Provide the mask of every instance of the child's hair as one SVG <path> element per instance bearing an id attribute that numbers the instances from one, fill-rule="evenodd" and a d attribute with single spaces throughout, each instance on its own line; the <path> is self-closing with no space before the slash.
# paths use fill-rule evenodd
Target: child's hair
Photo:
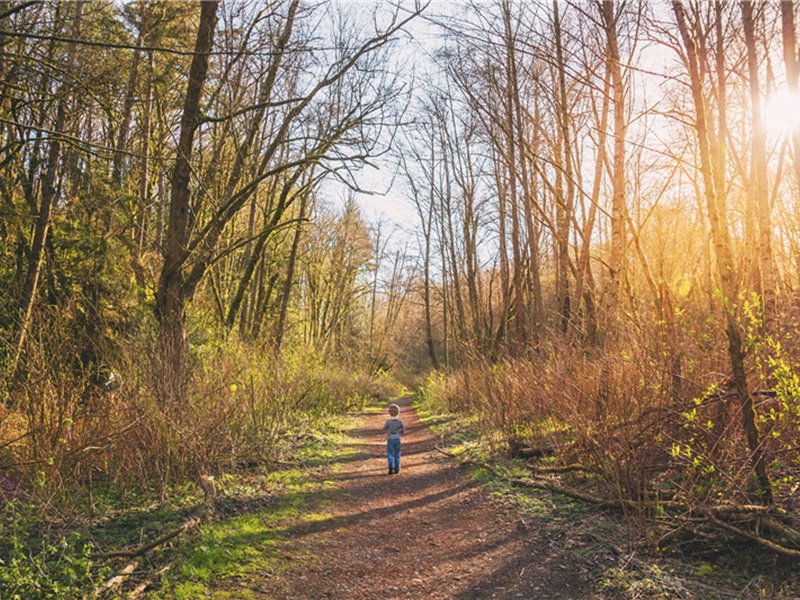
<path id="1" fill-rule="evenodd" d="M 390 415 L 394 417 L 398 415 L 399 411 L 399 407 L 398 405 L 393 403 L 388 408 Z"/>

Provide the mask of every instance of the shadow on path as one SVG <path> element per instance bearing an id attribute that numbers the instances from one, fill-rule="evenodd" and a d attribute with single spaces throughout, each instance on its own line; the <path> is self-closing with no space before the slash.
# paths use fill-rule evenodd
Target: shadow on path
<path id="1" fill-rule="evenodd" d="M 407 430 L 402 442 L 401 474 L 387 476 L 386 442 L 382 427 L 388 413 L 366 415 L 364 427 L 348 433 L 357 451 L 321 477 L 336 488 L 308 498 L 310 509 L 319 513 L 313 518 L 300 518 L 283 526 L 278 533 L 288 538 L 284 550 L 303 557 L 254 585 L 241 583 L 254 598 L 335 598 L 343 600 L 372 599 L 478 599 L 489 598 L 582 599 L 591 597 L 591 585 L 585 569 L 563 552 L 557 554 L 542 532 L 520 527 L 518 513 L 493 501 L 491 491 L 474 481 L 461 466 L 435 452 L 435 439 L 430 429 L 421 423 L 411 405 L 411 395 L 396 401 Z"/>

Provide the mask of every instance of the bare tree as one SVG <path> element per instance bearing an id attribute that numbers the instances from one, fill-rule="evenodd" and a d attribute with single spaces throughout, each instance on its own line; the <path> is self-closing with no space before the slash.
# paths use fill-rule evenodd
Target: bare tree
<path id="1" fill-rule="evenodd" d="M 12 374 L 16 372 L 30 326 L 31 316 L 36 299 L 48 236 L 52 222 L 52 212 L 58 194 L 57 180 L 62 158 L 62 142 L 61 137 L 65 131 L 73 88 L 72 82 L 67 79 L 61 85 L 47 158 L 47 169 L 41 181 L 41 195 L 33 238 L 29 254 L 29 262 L 21 298 L 21 314 L 14 354 L 10 370 Z M 72 20 L 71 34 L 73 39 L 80 37 L 81 21 L 84 2 L 77 2 L 75 6 L 75 10 Z M 65 69 L 68 73 L 74 69 L 77 61 L 77 47 L 74 42 L 68 46 Z"/>

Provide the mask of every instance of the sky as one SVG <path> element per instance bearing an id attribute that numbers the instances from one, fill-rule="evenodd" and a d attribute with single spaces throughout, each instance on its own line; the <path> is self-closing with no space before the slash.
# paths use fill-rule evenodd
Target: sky
<path id="1" fill-rule="evenodd" d="M 403 175 L 398 169 L 396 156 L 390 153 L 371 160 L 373 166 L 366 166 L 354 175 L 359 187 L 370 193 L 356 193 L 356 199 L 366 218 L 373 223 L 380 221 L 396 226 L 403 230 L 411 231 L 415 226 L 418 218 L 413 204 L 405 188 Z M 406 27 L 403 35 L 397 36 L 392 54 L 401 61 L 400 71 L 407 85 L 413 89 L 415 78 L 422 73 L 433 70 L 432 52 L 441 45 L 441 31 L 429 18 L 452 10 L 456 4 L 450 0 L 432 0 L 423 15 L 412 20 Z M 330 180 L 323 185 L 320 194 L 325 199 L 335 204 L 343 203 L 351 191 L 344 184 Z M 354 8 L 360 11 L 368 5 L 370 15 L 377 3 L 382 8 L 390 4 L 385 0 L 341 0 L 340 4 L 345 8 Z M 409 11 L 414 9 L 414 0 L 399 0 L 401 10 Z"/>

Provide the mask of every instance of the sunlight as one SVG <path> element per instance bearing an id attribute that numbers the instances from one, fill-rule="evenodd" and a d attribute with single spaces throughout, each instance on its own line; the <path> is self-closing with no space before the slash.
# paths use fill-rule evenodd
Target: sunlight
<path id="1" fill-rule="evenodd" d="M 797 130 L 800 126 L 800 94 L 784 88 L 771 95 L 767 100 L 765 106 L 765 122 L 767 129 L 775 133 L 782 134 Z"/>

